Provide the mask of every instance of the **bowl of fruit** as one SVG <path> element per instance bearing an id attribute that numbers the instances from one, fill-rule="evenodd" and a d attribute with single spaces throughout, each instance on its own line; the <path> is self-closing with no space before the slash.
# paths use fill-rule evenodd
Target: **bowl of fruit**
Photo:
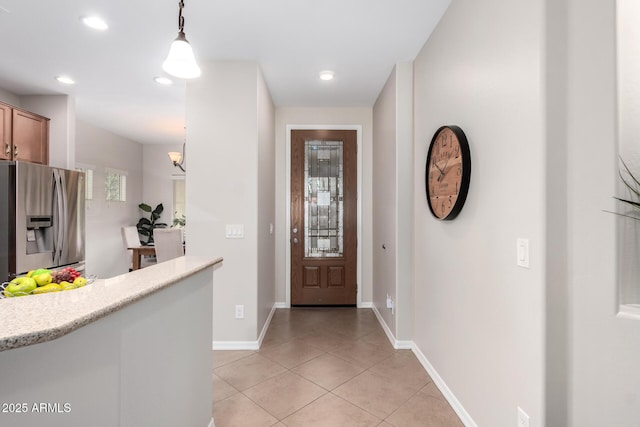
<path id="1" fill-rule="evenodd" d="M 9 282 L 2 283 L 0 286 L 0 298 L 7 298 L 41 294 L 55 292 L 73 290 L 84 286 L 94 281 L 96 277 L 85 278 L 76 270 L 70 267 L 66 267 L 60 270 L 38 269 L 30 271 L 25 275 L 15 278 Z"/>

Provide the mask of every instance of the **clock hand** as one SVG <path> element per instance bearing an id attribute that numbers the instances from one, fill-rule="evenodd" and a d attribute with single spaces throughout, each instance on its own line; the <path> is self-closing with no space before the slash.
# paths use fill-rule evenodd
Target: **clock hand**
<path id="1" fill-rule="evenodd" d="M 443 169 L 440 168 L 435 160 L 433 161 L 433 165 L 437 168 L 441 175 L 443 173 Z"/>
<path id="2" fill-rule="evenodd" d="M 444 177 L 447 165 L 448 165 L 449 158 L 447 158 L 445 164 L 441 170 L 438 166 L 438 168 L 440 172 L 440 175 L 437 180 L 438 182 Z"/>

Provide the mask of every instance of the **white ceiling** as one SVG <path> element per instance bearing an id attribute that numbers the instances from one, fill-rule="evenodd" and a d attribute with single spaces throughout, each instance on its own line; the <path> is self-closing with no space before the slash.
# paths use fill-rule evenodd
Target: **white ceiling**
<path id="1" fill-rule="evenodd" d="M 177 35 L 178 0 L 0 0 L 0 87 L 17 95 L 40 94 L 68 94 L 76 97 L 76 117 L 142 143 L 181 143 L 184 134 L 185 112 L 185 82 L 180 80 L 168 88 L 153 82 L 153 77 L 167 75 L 160 69 L 171 42 Z M 413 60 L 449 4 L 450 0 L 222 0 L 184 0 L 185 33 L 199 61 L 234 60 L 256 61 L 260 66 L 277 107 L 371 107 L 396 62 Z M 111 27 L 105 32 L 98 32 L 84 26 L 78 18 L 91 14 L 101 15 Z M 78 84 L 65 87 L 53 78 L 61 73 L 73 77 Z M 334 70 L 336 77 L 332 82 L 319 81 L 318 72 L 326 69 Z"/>

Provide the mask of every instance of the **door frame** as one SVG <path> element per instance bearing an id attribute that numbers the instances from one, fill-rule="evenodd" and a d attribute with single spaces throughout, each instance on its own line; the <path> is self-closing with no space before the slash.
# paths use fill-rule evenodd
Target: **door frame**
<path id="1" fill-rule="evenodd" d="M 355 130 L 357 135 L 357 238 L 358 242 L 357 251 L 357 307 L 362 307 L 362 193 L 362 125 L 286 125 L 286 180 L 285 178 L 286 192 L 285 237 L 286 246 L 285 263 L 285 284 L 286 308 L 291 308 L 291 253 L 289 241 L 291 237 L 291 205 L 291 130 Z"/>

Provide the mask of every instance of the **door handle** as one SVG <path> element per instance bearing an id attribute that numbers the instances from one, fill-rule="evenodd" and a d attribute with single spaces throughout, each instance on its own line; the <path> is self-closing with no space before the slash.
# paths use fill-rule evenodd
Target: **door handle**
<path id="1" fill-rule="evenodd" d="M 297 228 L 293 228 L 292 231 L 293 234 L 295 234 L 299 231 L 298 230 Z"/>
<path id="2" fill-rule="evenodd" d="M 11 148 L 10 144 L 6 143 L 5 146 L 5 154 L 8 158 L 11 154 Z"/>
<path id="3" fill-rule="evenodd" d="M 18 146 L 16 145 L 14 145 L 14 158 L 17 158 L 18 154 Z"/>
<path id="4" fill-rule="evenodd" d="M 296 244 L 298 243 L 298 239 L 294 237 L 293 239 L 293 243 Z"/>

